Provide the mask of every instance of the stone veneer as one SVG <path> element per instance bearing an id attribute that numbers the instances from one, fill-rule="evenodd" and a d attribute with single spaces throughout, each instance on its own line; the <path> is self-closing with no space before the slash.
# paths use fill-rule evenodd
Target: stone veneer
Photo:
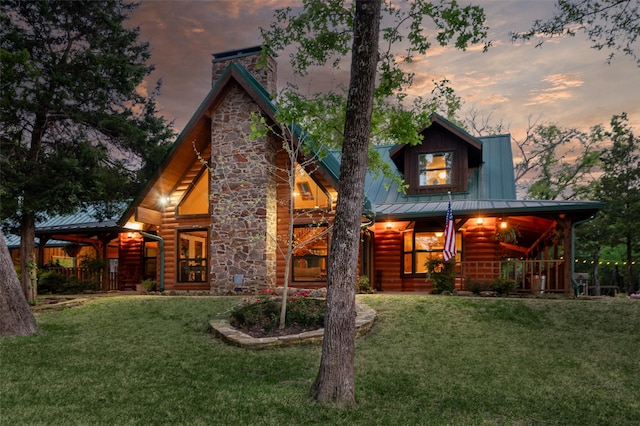
<path id="1" fill-rule="evenodd" d="M 277 143 L 269 136 L 253 140 L 248 137 L 251 131 L 251 112 L 259 112 L 259 107 L 253 100 L 238 84 L 234 84 L 211 116 L 211 201 L 210 258 L 211 290 L 221 294 L 229 293 L 236 287 L 234 276 L 242 275 L 243 285 L 255 288 L 274 287 L 276 278 L 276 248 L 274 238 L 277 222 L 276 181 L 270 166 L 275 165 Z M 221 74 L 230 61 L 237 61 L 254 73 L 258 56 L 252 55 L 218 62 L 214 61 L 214 79 Z M 270 73 L 260 72 L 256 77 L 263 80 L 261 84 L 269 85 L 265 79 L 272 81 L 275 88 L 275 67 Z"/>
<path id="2" fill-rule="evenodd" d="M 260 64 L 260 47 L 256 46 L 248 49 L 213 54 L 212 67 L 212 86 L 218 80 L 228 65 L 233 62 L 240 64 L 251 73 L 254 78 L 265 88 L 268 93 L 275 95 L 277 88 L 277 64 L 274 58 L 268 57 L 265 64 Z"/>

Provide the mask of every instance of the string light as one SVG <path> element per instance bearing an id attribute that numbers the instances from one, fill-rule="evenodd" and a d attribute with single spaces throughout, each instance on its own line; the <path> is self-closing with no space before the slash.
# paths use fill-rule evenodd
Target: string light
<path id="1" fill-rule="evenodd" d="M 627 265 L 627 261 L 621 261 L 603 260 L 599 260 L 598 263 L 600 265 Z M 575 263 L 591 264 L 595 264 L 595 261 L 591 259 L 580 259 L 576 258 Z M 633 260 L 632 259 L 631 264 L 631 265 L 635 265 L 637 261 Z"/>

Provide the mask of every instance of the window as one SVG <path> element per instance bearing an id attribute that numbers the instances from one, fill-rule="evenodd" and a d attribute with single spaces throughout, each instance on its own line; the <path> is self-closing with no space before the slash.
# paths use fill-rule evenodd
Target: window
<path id="1" fill-rule="evenodd" d="M 418 168 L 419 174 L 419 185 L 424 186 L 452 185 L 452 176 L 453 152 L 446 152 L 444 153 L 434 153 L 420 154 L 418 160 L 419 164 Z"/>
<path id="2" fill-rule="evenodd" d="M 442 258 L 442 253 L 444 245 L 444 232 L 440 231 L 419 231 L 409 230 L 404 232 L 403 237 L 403 274 L 407 275 L 422 274 L 426 274 L 426 263 L 435 258 Z M 461 258 L 460 252 L 461 244 L 461 235 L 458 231 L 456 234 L 456 246 L 457 252 L 455 261 L 460 262 Z"/>
<path id="3" fill-rule="evenodd" d="M 322 225 L 312 225 L 294 226 L 293 237 L 294 250 L 293 257 L 293 281 L 325 281 L 326 277 L 327 257 L 329 244 L 328 243 L 328 226 L 324 224 Z"/>
<path id="4" fill-rule="evenodd" d="M 313 209 L 325 209 L 329 207 L 329 197 L 322 187 L 316 183 L 306 171 L 298 164 L 296 168 L 295 180 L 296 184 L 294 194 L 294 209 L 298 210 Z"/>
<path id="5" fill-rule="evenodd" d="M 207 250 L 207 245 L 208 235 L 206 230 L 180 230 L 178 234 L 179 251 L 178 256 L 179 278 L 178 282 L 206 282 L 208 277 L 207 268 L 208 261 Z"/>
<path id="6" fill-rule="evenodd" d="M 157 266 L 158 246 L 158 241 L 145 241 L 143 251 L 143 277 L 146 279 L 156 279 Z"/>
<path id="7" fill-rule="evenodd" d="M 181 201 L 177 207 L 177 215 L 182 216 L 207 215 L 209 211 L 209 174 L 207 169 L 203 168 L 199 173 Z"/>

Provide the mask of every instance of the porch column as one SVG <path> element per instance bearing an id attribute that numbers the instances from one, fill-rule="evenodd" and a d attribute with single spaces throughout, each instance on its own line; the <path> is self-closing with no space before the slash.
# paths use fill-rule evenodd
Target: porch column
<path id="1" fill-rule="evenodd" d="M 561 215 L 559 221 L 563 231 L 564 259 L 564 272 L 563 276 L 564 284 L 564 292 L 568 294 L 572 292 L 572 278 L 571 274 L 572 268 L 572 263 L 574 260 L 574 254 L 572 250 L 572 230 L 571 226 L 572 220 L 564 215 Z"/>

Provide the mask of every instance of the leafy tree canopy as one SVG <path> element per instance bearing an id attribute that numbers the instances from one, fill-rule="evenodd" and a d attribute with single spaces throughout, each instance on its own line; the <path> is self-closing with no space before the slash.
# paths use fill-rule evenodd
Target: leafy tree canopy
<path id="1" fill-rule="evenodd" d="M 545 37 L 564 36 L 575 36 L 578 31 L 584 32 L 594 48 L 598 50 L 606 49 L 610 51 L 607 61 L 609 63 L 614 58 L 616 51 L 634 58 L 639 67 L 640 59 L 637 52 L 637 42 L 640 35 L 640 3 L 636 0 L 556 0 L 556 14 L 548 20 L 537 19 L 529 31 L 511 34 L 514 40 L 528 40 L 539 36 L 543 37 L 538 46 L 542 44 Z"/>
<path id="2" fill-rule="evenodd" d="M 447 79 L 436 83 L 430 95 L 409 100 L 406 91 L 413 84 L 414 74 L 408 70 L 415 55 L 424 55 L 433 43 L 444 45 L 452 44 L 463 50 L 469 45 L 481 42 L 486 36 L 487 29 L 483 10 L 475 6 L 460 7 L 456 2 L 430 2 L 420 1 L 383 2 L 382 11 L 382 23 L 378 65 L 378 78 L 374 94 L 374 105 L 371 134 L 373 143 L 419 143 L 419 132 L 428 122 L 429 115 L 436 111 L 451 119 L 460 106 L 460 99 L 448 85 Z M 276 11 L 275 20 L 268 29 L 261 29 L 268 54 L 275 55 L 291 46 L 297 46 L 289 58 L 295 74 L 307 77 L 317 67 L 329 65 L 339 70 L 344 60 L 349 58 L 353 34 L 352 30 L 355 2 L 304 0 L 301 9 L 287 7 Z M 347 88 L 338 87 L 326 93 L 302 94 L 297 86 L 291 84 L 279 95 L 280 121 L 286 123 L 300 123 L 308 134 L 330 147 L 339 148 L 342 144 L 345 119 Z M 370 150 L 370 164 L 375 168 L 382 165 L 376 158 L 376 151 Z"/>
<path id="3" fill-rule="evenodd" d="M 127 29 L 123 25 L 129 13 L 138 5 L 122 0 L 88 1 L 30 1 L 8 0 L 0 4 L 0 53 L 1 57 L 0 104 L 0 198 L 0 219 L 12 218 L 19 221 L 20 215 L 63 214 L 72 212 L 84 203 L 101 201 L 106 208 L 110 200 L 120 200 L 131 196 L 140 180 L 145 178 L 139 171 L 147 172 L 161 160 L 166 149 L 166 142 L 174 136 L 170 125 L 156 115 L 155 99 L 160 82 L 150 95 L 140 89 L 144 79 L 154 68 L 145 64 L 150 56 L 148 43 L 138 42 L 139 29 Z"/>

